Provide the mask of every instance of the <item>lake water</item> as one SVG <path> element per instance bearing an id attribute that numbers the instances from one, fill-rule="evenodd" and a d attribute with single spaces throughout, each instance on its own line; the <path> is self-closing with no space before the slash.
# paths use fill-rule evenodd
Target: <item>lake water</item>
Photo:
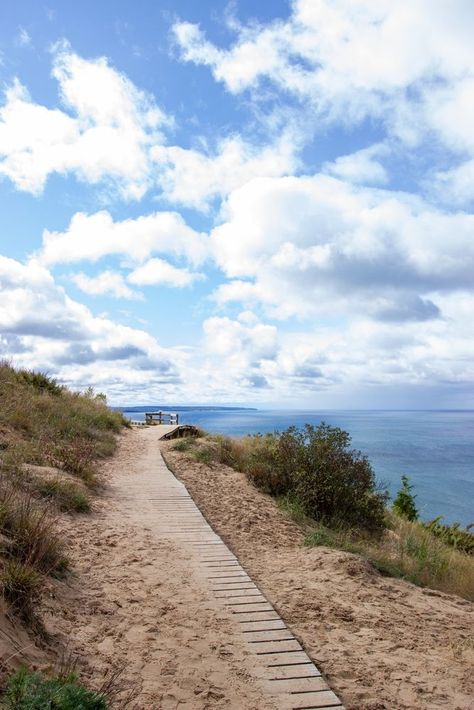
<path id="1" fill-rule="evenodd" d="M 211 410 L 187 408 L 183 410 L 176 408 L 180 415 L 180 423 L 194 424 L 212 433 L 220 433 L 238 436 L 248 434 L 282 431 L 291 425 L 301 426 L 307 423 L 317 425 L 322 421 L 348 431 L 352 437 L 352 445 L 367 455 L 372 464 L 378 479 L 385 482 L 392 497 L 397 493 L 402 473 L 408 475 L 414 485 L 417 505 L 423 519 L 431 519 L 442 514 L 446 522 L 459 521 L 463 526 L 474 522 L 474 411 L 359 411 Z M 125 415 L 137 420 L 144 420 L 144 412 L 124 410 Z M 143 409 L 149 411 L 155 409 L 152 405 Z"/>

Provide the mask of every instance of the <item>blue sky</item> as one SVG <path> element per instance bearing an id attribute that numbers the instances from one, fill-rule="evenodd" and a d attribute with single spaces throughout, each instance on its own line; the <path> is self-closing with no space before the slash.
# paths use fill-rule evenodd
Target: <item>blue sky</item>
<path id="1" fill-rule="evenodd" d="M 450 3 L 332 0 L 206 2 L 144 0 L 131 2 L 3 3 L 0 14 L 0 356 L 21 366 L 43 369 L 76 390 L 91 385 L 107 394 L 111 403 L 239 403 L 257 406 L 324 408 L 473 407 L 474 207 L 474 9 L 470 0 Z"/>

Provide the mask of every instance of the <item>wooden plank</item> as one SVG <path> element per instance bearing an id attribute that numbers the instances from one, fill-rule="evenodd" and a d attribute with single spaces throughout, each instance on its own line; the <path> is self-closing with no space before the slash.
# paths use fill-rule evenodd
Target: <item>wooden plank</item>
<path id="1" fill-rule="evenodd" d="M 213 590 L 216 598 L 231 599 L 237 599 L 258 597 L 260 600 L 264 599 L 256 586 L 255 588 L 244 589 L 240 588 L 240 589 Z"/>
<path id="2" fill-rule="evenodd" d="M 226 591 L 226 590 L 236 592 L 240 590 L 247 590 L 258 591 L 258 589 L 253 582 L 242 582 L 238 584 L 232 583 L 227 583 L 219 585 L 212 585 L 211 591 L 215 592 Z"/>
<path id="3" fill-rule="evenodd" d="M 243 624 L 259 622 L 276 620 L 281 621 L 279 617 L 273 608 L 269 610 L 250 610 L 246 609 L 245 612 L 237 616 L 236 621 L 237 621 Z"/>
<path id="4" fill-rule="evenodd" d="M 301 651 L 290 652 L 269 654 L 262 656 L 260 660 L 267 666 L 284 666 L 309 662 L 311 661 L 305 652 L 301 650 Z"/>
<path id="5" fill-rule="evenodd" d="M 323 710 L 330 708 L 337 708 L 341 710 L 343 707 L 335 694 L 331 690 L 316 692 L 306 692 L 299 694 L 281 695 L 279 698 L 279 703 L 282 710 L 314 709 Z"/>
<path id="6" fill-rule="evenodd" d="M 322 676 L 315 676 L 310 677 L 270 680 L 264 684 L 266 688 L 270 693 L 306 693 L 311 691 L 318 692 L 325 690 L 331 690 Z"/>
<path id="7" fill-rule="evenodd" d="M 263 669 L 262 676 L 265 678 L 272 680 L 296 678 L 303 678 L 311 676 L 316 677 L 321 675 L 319 671 L 313 663 L 308 661 L 303 663 L 284 666 L 270 666 Z"/>
<path id="8" fill-rule="evenodd" d="M 273 620 L 261 620 L 246 622 L 242 622 L 240 626 L 240 631 L 245 634 L 244 639 L 246 638 L 246 634 L 252 632 L 258 631 L 279 630 L 285 629 L 287 628 L 285 624 L 281 619 L 278 618 Z"/>
<path id="9" fill-rule="evenodd" d="M 257 641 L 252 643 L 252 650 L 258 655 L 274 653 L 291 652 L 297 652 L 302 650 L 301 646 L 297 640 L 293 638 L 288 640 L 274 641 Z"/>
<path id="10" fill-rule="evenodd" d="M 262 602 L 260 603 L 244 605 L 229 605 L 228 607 L 231 612 L 237 615 L 242 614 L 247 614 L 253 611 L 261 612 L 266 611 L 274 611 L 271 605 L 267 602 Z"/>
<path id="11" fill-rule="evenodd" d="M 293 634 L 286 628 L 281 628 L 246 632 L 243 639 L 249 643 L 253 643 L 259 641 L 271 641 L 294 640 Z"/>

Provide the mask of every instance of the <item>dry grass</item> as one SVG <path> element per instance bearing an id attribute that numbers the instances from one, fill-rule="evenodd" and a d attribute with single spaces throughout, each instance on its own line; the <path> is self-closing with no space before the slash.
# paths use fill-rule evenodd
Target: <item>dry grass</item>
<path id="1" fill-rule="evenodd" d="M 296 517 L 296 522 L 303 523 L 307 532 L 306 544 L 310 546 L 320 545 L 348 551 L 362 556 L 383 574 L 402 578 L 422 587 L 427 587 L 474 601 L 474 560 L 472 556 L 452 548 L 427 530 L 421 523 L 408 521 L 387 512 L 388 526 L 383 535 L 375 537 L 363 535 L 360 531 L 348 529 L 333 529 Z M 284 504 L 284 508 L 293 517 L 291 508 Z"/>
<path id="2" fill-rule="evenodd" d="M 361 555 L 384 574 L 403 578 L 418 585 L 457 595 L 469 600 L 474 600 L 474 557 L 452 547 L 425 525 L 419 522 L 410 522 L 386 510 L 385 528 L 373 535 L 362 528 L 356 528 L 343 520 L 330 523 L 309 517 L 299 496 L 290 490 L 276 498 L 280 506 L 296 523 L 302 526 L 307 535 L 306 541 L 307 545 L 321 545 L 344 550 Z M 180 450 L 202 463 L 209 465 L 223 463 L 244 472 L 254 484 L 268 492 L 275 492 L 275 439 L 270 435 L 235 439 L 222 436 L 214 436 L 192 441 Z"/>
<path id="3" fill-rule="evenodd" d="M 0 518 L 1 547 L 0 552 L 0 587 L 12 610 L 26 620 L 33 619 L 35 605 L 46 575 L 61 576 L 68 570 L 67 552 L 63 547 L 57 529 L 57 519 L 61 512 L 87 512 L 90 508 L 90 502 L 83 486 L 96 487 L 98 483 L 97 461 L 113 453 L 115 446 L 115 436 L 124 424 L 122 416 L 109 410 L 101 397 L 97 397 L 90 391 L 85 395 L 75 394 L 62 387 L 53 379 L 40 373 L 15 369 L 7 363 L 0 363 Z M 59 472 L 53 477 L 30 472 L 30 464 L 38 466 L 53 466 Z"/>

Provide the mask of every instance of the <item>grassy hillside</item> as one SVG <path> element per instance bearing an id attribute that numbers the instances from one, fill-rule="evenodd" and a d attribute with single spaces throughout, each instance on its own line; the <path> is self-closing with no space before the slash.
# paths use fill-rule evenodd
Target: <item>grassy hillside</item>
<path id="1" fill-rule="evenodd" d="M 121 414 L 108 410 L 103 395 L 94 395 L 91 389 L 84 394 L 72 393 L 44 374 L 15 369 L 7 363 L 0 363 L 0 592 L 8 606 L 9 614 L 34 628 L 37 633 L 41 633 L 41 626 L 34 610 L 48 574 L 60 578 L 67 574 L 70 566 L 67 552 L 57 532 L 59 515 L 89 512 L 91 492 L 100 485 L 97 463 L 114 452 L 116 435 L 124 424 Z"/>

